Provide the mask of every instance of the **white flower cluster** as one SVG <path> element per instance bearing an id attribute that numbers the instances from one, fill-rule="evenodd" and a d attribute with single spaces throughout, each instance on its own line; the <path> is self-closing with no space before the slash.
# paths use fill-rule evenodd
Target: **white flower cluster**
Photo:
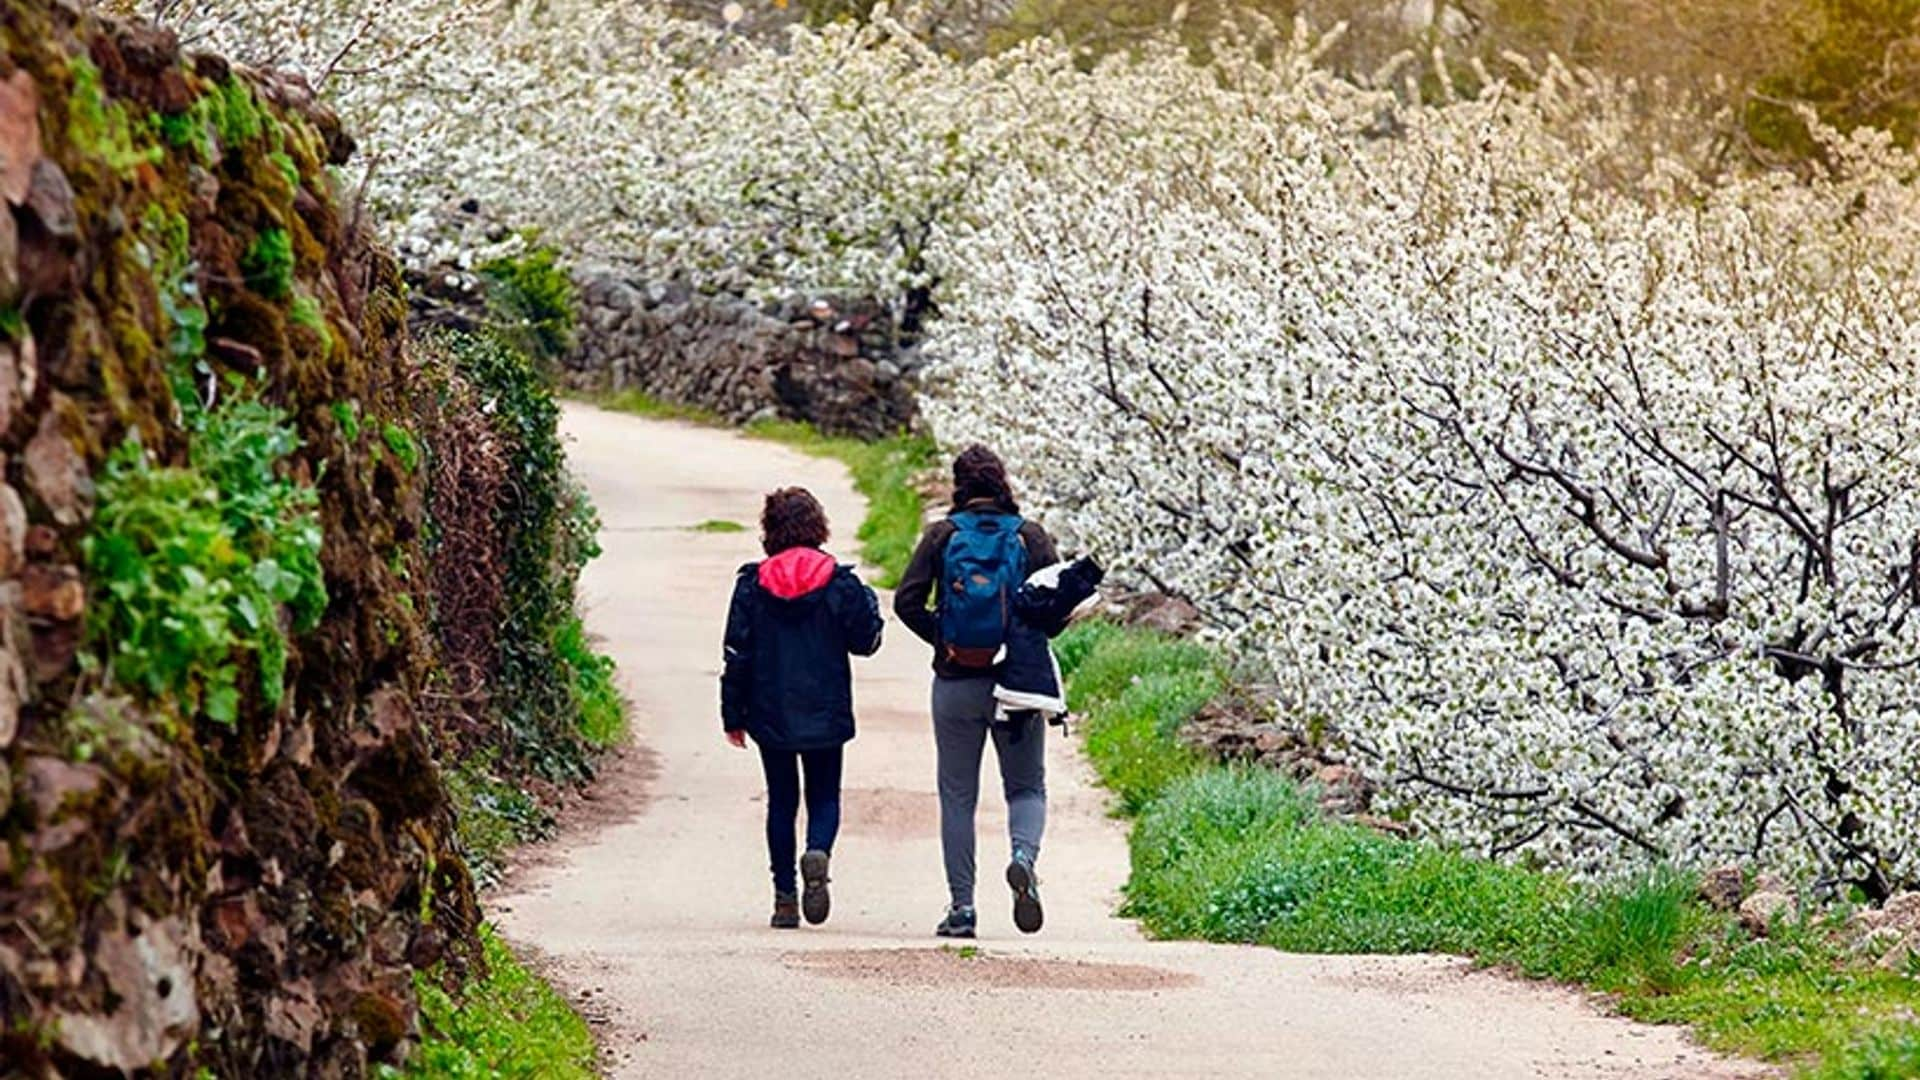
<path id="1" fill-rule="evenodd" d="M 1166 43 L 1085 70 L 1044 40 L 967 64 L 929 50 L 891 23 L 796 32 L 777 50 L 638 6 L 410 0 L 336 6 L 375 20 L 338 62 L 346 20 L 305 48 L 297 10 L 333 0 L 247 0 L 217 5 L 223 19 L 309 65 L 370 145 L 380 208 L 415 224 L 415 255 L 438 255 L 427 211 L 469 197 L 572 251 L 739 291 L 827 289 L 894 295 L 912 315 L 939 306 L 929 347 L 940 360 L 927 411 L 947 441 L 982 439 L 1004 450 L 1056 527 L 1121 567 L 1193 598 L 1226 638 L 1269 667 L 1300 716 L 1339 729 L 1362 753 L 1396 805 L 1433 832 L 1492 853 L 1601 874 L 1655 859 L 1695 865 L 1733 857 L 1875 892 L 1920 876 L 1920 354 L 1920 167 L 1869 134 L 1832 142 L 1830 170 L 1816 180 L 1703 174 L 1706 148 L 1674 147 L 1684 119 L 1656 139 L 1622 88 L 1557 68 L 1509 84 L 1481 71 L 1479 97 L 1424 105 L 1327 75 L 1318 59 L 1330 43 L 1303 31 L 1220 45 L 1207 69 Z M 1373 76 L 1380 88 L 1418 81 L 1403 62 Z"/>

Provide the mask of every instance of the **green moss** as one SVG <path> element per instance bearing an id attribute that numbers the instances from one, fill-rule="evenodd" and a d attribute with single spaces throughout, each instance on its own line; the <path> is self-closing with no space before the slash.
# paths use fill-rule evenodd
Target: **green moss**
<path id="1" fill-rule="evenodd" d="M 349 401 L 335 401 L 329 406 L 331 414 L 340 428 L 343 437 L 348 444 L 359 443 L 362 431 L 358 403 Z"/>
<path id="2" fill-rule="evenodd" d="M 301 185 L 301 178 L 299 168 L 290 155 L 282 151 L 273 151 L 268 154 L 268 160 L 285 180 L 290 191 L 297 192 Z"/>
<path id="3" fill-rule="evenodd" d="M 382 435 L 384 443 L 406 470 L 411 473 L 417 470 L 421 456 L 420 449 L 412 434 L 402 427 L 391 422 L 383 424 Z"/>
<path id="4" fill-rule="evenodd" d="M 237 148 L 260 138 L 264 129 L 264 115 L 250 86 L 235 75 L 220 84 L 204 99 L 207 119 L 224 147 Z"/>
<path id="5" fill-rule="evenodd" d="M 268 228 L 258 235 L 242 260 L 242 268 L 249 286 L 261 295 L 274 300 L 284 300 L 291 294 L 294 259 L 291 237 L 285 228 Z"/>
<path id="6" fill-rule="evenodd" d="M 185 215 L 158 202 L 149 204 L 142 215 L 142 237 L 148 248 L 155 274 L 163 280 L 175 276 L 188 268 L 191 262 L 191 235 L 190 224 Z"/>
<path id="7" fill-rule="evenodd" d="M 323 308 L 318 300 L 304 291 L 298 291 L 289 310 L 289 322 L 294 326 L 302 328 L 316 335 L 321 341 L 324 354 L 330 358 L 333 354 L 337 344 L 331 327 L 327 322 Z"/>
<path id="8" fill-rule="evenodd" d="M 157 114 L 153 121 L 154 129 L 160 140 L 175 151 L 190 152 L 195 161 L 203 163 L 211 161 L 214 153 L 207 101 L 202 99 L 183 112 L 170 114 Z"/>
<path id="9" fill-rule="evenodd" d="M 98 68 L 84 55 L 70 59 L 71 88 L 68 99 L 67 138 L 78 151 L 105 163 L 114 172 L 126 174 L 143 164 L 159 164 L 164 158 L 164 150 L 158 146 L 137 144 L 135 137 L 136 129 L 123 105 L 107 99 Z"/>

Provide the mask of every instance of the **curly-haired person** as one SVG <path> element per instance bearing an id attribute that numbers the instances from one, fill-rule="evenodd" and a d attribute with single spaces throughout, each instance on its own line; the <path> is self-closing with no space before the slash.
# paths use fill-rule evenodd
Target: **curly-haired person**
<path id="1" fill-rule="evenodd" d="M 738 574 L 725 633 L 721 699 L 726 740 L 743 750 L 750 736 L 760 754 L 768 789 L 766 831 L 775 895 L 772 927 L 795 929 L 803 912 L 809 924 L 824 923 L 830 911 L 828 864 L 839 827 L 843 748 L 855 735 L 849 656 L 871 656 L 880 648 L 883 624 L 875 594 L 846 567 L 822 550 L 830 535 L 828 520 L 818 499 L 802 488 L 786 488 L 767 495 L 761 519 L 764 561 L 743 566 Z M 803 772 L 808 844 L 798 866 L 805 891 L 796 888 L 796 826 L 801 803 Z"/>

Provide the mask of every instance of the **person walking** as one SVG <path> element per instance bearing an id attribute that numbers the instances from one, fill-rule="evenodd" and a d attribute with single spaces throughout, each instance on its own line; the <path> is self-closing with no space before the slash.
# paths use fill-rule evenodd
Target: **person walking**
<path id="1" fill-rule="evenodd" d="M 997 720 L 996 665 L 1011 625 L 1014 597 L 1029 575 L 1058 561 L 1054 543 L 1042 527 L 1021 517 L 1002 460 L 988 448 L 975 444 L 959 454 L 954 463 L 951 514 L 926 529 L 895 594 L 895 612 L 911 631 L 934 648 L 931 712 L 935 737 L 943 855 L 951 902 L 935 933 L 943 937 L 975 937 L 976 813 L 985 743 L 993 742 L 1008 808 L 1011 855 L 1005 876 L 1013 894 L 1014 921 L 1023 933 L 1037 933 L 1044 921 L 1036 867 L 1046 822 L 1045 721 L 1032 711 Z"/>
<path id="2" fill-rule="evenodd" d="M 767 785 L 766 837 L 775 894 L 772 928 L 797 929 L 802 913 L 810 924 L 822 924 L 830 914 L 829 865 L 840 822 L 840 795 L 844 746 L 856 735 L 849 656 L 872 656 L 881 646 L 883 624 L 876 596 L 853 572 L 822 550 L 830 537 L 829 523 L 820 502 L 803 488 L 786 488 L 767 495 L 760 523 L 765 561 L 744 565 L 737 574 L 725 633 L 720 705 L 725 736 L 732 745 L 745 750 L 749 737 L 758 749 Z M 805 888 L 796 895 L 796 824 L 801 803 L 803 772 L 808 846 L 797 867 Z"/>

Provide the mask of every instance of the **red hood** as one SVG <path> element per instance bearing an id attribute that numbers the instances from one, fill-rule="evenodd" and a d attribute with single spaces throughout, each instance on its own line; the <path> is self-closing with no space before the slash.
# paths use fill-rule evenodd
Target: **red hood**
<path id="1" fill-rule="evenodd" d="M 834 574 L 837 564 L 833 557 L 815 548 L 796 547 L 765 560 L 758 569 L 758 583 L 771 594 L 785 600 L 797 599 L 826 586 Z"/>

